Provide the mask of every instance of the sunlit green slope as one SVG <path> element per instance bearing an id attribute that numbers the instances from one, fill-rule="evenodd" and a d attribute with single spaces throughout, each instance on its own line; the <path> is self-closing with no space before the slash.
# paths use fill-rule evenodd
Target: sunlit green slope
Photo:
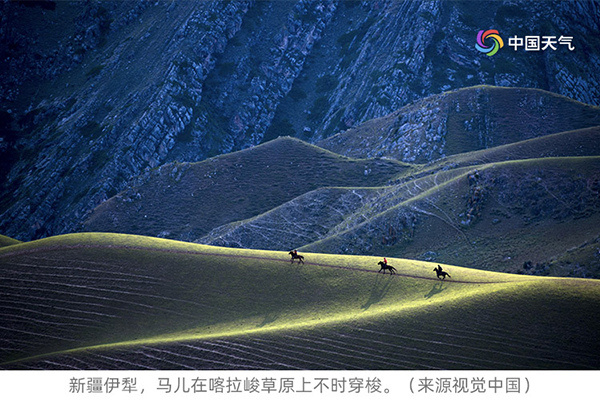
<path id="1" fill-rule="evenodd" d="M 16 244 L 21 243 L 20 241 L 9 237 L 8 236 L 0 235 L 0 247 L 3 247 L 12 245 Z"/>
<path id="2" fill-rule="evenodd" d="M 415 179 L 420 176 L 442 170 L 455 169 L 461 167 L 487 164 L 512 160 L 520 160 L 555 157 L 587 157 L 600 155 L 600 125 L 588 128 L 561 132 L 485 149 L 449 156 L 423 166 L 419 170 L 406 172 L 400 179 L 405 180 Z"/>
<path id="3" fill-rule="evenodd" d="M 495 273 L 444 265 L 452 277 L 440 283 L 432 270 L 435 264 L 401 259 L 388 259 L 397 270 L 396 276 L 378 274 L 377 257 L 305 254 L 305 265 L 291 264 L 286 252 L 228 249 L 129 235 L 87 233 L 60 236 L 0 249 L 0 300 L 1 360 L 3 368 L 200 368 L 568 368 L 597 368 L 599 320 L 593 314 L 600 304 L 600 282 L 589 280 L 530 277 Z"/>

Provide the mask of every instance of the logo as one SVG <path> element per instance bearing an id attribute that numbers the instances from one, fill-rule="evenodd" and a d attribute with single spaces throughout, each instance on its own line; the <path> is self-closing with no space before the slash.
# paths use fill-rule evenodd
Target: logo
<path id="1" fill-rule="evenodd" d="M 557 38 L 556 36 L 530 36 L 521 37 L 515 36 L 508 38 L 508 46 L 512 47 L 516 52 L 520 47 L 524 47 L 526 52 L 537 51 L 545 51 L 549 49 L 556 51 L 558 45 L 566 46 L 569 51 L 574 51 L 575 49 L 572 43 L 573 39 L 573 36 L 561 36 Z"/>
<path id="2" fill-rule="evenodd" d="M 479 30 L 477 37 L 477 42 L 475 45 L 476 49 L 481 52 L 486 54 L 488 56 L 492 56 L 497 53 L 500 48 L 504 47 L 504 43 L 497 30 Z M 485 44 L 486 39 L 488 39 L 488 45 Z"/>

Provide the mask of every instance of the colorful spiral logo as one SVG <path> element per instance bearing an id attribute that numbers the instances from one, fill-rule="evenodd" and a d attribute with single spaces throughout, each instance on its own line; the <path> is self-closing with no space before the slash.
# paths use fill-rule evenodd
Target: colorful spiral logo
<path id="1" fill-rule="evenodd" d="M 477 50 L 489 56 L 492 56 L 497 53 L 498 50 L 504 46 L 504 43 L 497 30 L 480 30 L 477 36 L 477 42 L 475 46 Z M 486 46 L 484 42 L 488 38 L 494 43 L 490 46 Z"/>

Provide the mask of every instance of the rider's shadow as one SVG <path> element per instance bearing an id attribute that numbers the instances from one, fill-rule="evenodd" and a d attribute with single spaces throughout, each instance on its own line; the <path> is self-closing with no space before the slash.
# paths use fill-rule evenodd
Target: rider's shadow
<path id="1" fill-rule="evenodd" d="M 372 305 L 380 302 L 385 296 L 389 290 L 393 279 L 385 279 L 382 275 L 378 274 L 376 279 L 371 290 L 369 299 L 367 300 L 365 304 L 360 307 L 366 311 Z"/>
<path id="2" fill-rule="evenodd" d="M 443 282 L 439 282 L 439 283 L 434 284 L 430 292 L 424 295 L 425 298 L 431 298 L 431 297 L 440 293 L 445 290 L 447 289 L 445 288 L 443 288 Z"/>

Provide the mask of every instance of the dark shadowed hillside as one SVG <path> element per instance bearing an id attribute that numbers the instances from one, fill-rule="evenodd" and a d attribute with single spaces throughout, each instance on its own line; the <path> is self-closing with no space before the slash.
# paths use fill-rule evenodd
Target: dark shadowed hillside
<path id="1" fill-rule="evenodd" d="M 402 108 L 387 116 L 369 121 L 319 142 L 319 146 L 338 153 L 354 157 L 367 157 L 386 156 L 409 162 L 426 163 L 443 157 L 512 143 L 550 134 L 600 125 L 600 108 L 575 101 L 566 97 L 535 89 L 522 89 L 483 86 L 458 90 L 428 97 Z"/>
<path id="2" fill-rule="evenodd" d="M 391 160 L 360 160 L 350 159 L 291 138 L 281 138 L 256 147 L 192 164 L 167 164 L 141 178 L 128 189 L 99 206 L 85 223 L 85 230 L 143 234 L 192 241 L 221 225 L 263 213 L 309 191 L 326 186 L 379 186 L 409 168 L 406 164 Z M 295 223 L 295 216 L 289 215 L 289 223 Z"/>

